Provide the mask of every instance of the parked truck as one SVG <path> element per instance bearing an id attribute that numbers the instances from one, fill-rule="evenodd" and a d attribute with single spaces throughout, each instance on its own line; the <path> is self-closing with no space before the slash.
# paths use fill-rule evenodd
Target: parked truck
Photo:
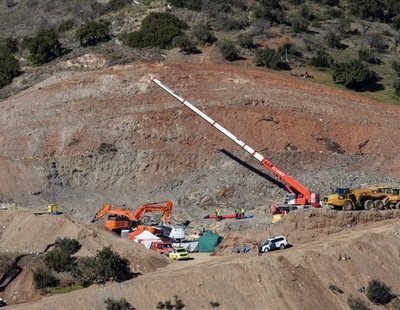
<path id="1" fill-rule="evenodd" d="M 348 188 L 336 188 L 333 194 L 324 197 L 323 204 L 337 210 L 349 211 L 356 210 L 368 210 L 375 209 L 382 210 L 386 207 L 395 206 L 400 201 L 399 196 L 394 193 L 400 193 L 395 191 L 392 193 L 393 188 L 377 187 L 369 187 L 367 188 L 352 189 Z M 399 203 L 398 207 L 400 207 Z"/>

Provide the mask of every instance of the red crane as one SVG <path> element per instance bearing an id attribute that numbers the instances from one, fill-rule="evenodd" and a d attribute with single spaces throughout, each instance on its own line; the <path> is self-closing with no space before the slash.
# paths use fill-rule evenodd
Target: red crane
<path id="1" fill-rule="evenodd" d="M 285 199 L 285 203 L 294 206 L 307 206 L 320 207 L 319 199 L 319 195 L 312 192 L 276 166 L 261 154 L 242 141 L 237 137 L 197 108 L 164 84 L 159 80 L 151 76 L 150 82 L 154 83 L 171 95 L 203 119 L 238 145 L 247 152 L 273 174 L 275 178 L 281 181 L 284 185 L 289 194 Z"/>

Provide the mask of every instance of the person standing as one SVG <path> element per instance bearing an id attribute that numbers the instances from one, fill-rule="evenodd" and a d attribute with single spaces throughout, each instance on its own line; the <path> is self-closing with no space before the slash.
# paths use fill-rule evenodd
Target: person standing
<path id="1" fill-rule="evenodd" d="M 241 208 L 241 218 L 245 218 L 245 209 L 243 208 Z"/>

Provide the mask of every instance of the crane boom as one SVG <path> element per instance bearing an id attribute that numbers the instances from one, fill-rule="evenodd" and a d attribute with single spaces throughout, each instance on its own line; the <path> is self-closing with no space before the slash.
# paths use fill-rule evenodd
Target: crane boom
<path id="1" fill-rule="evenodd" d="M 305 205 L 317 202 L 316 199 L 315 194 L 311 193 L 307 188 L 288 175 L 267 159 L 264 156 L 248 145 L 218 123 L 181 96 L 177 94 L 171 89 L 159 80 L 151 76 L 150 82 L 154 83 L 179 101 L 226 136 L 247 152 L 258 161 L 278 179 L 282 181 L 288 191 L 296 196 L 294 200 L 289 200 L 289 204 L 300 205 Z"/>

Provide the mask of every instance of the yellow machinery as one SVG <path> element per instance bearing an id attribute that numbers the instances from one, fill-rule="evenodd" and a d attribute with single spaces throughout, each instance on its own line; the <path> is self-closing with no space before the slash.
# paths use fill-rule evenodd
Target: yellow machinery
<path id="1" fill-rule="evenodd" d="M 374 187 L 357 189 L 343 188 L 337 188 L 334 193 L 324 198 L 323 203 L 325 205 L 327 205 L 334 209 L 348 211 L 359 209 L 363 209 L 368 210 L 375 208 L 381 210 L 385 207 L 384 204 L 384 200 L 389 195 L 385 192 L 389 189 Z"/>

